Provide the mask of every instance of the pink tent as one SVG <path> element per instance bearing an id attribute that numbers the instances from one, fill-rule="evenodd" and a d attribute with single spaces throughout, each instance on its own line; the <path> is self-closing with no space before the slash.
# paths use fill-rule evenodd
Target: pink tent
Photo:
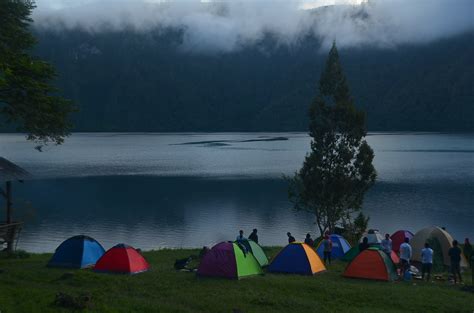
<path id="1" fill-rule="evenodd" d="M 390 237 L 392 241 L 392 250 L 398 253 L 399 251 L 400 245 L 404 242 L 405 238 L 407 238 L 411 239 L 414 235 L 412 232 L 405 230 L 399 230 L 394 233 Z"/>

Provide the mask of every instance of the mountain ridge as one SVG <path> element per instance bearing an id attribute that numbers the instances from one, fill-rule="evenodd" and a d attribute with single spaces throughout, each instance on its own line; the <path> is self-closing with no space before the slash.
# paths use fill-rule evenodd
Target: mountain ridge
<path id="1" fill-rule="evenodd" d="M 280 44 L 270 33 L 257 43 L 232 52 L 204 54 L 183 51 L 180 47 L 183 31 L 179 29 L 154 29 L 147 32 L 137 32 L 129 29 L 97 33 L 91 33 L 77 29 L 57 31 L 35 29 L 39 42 L 35 53 L 56 66 L 59 74 L 57 84 L 64 96 L 73 100 L 80 110 L 72 118 L 75 125 L 74 131 L 140 131 L 144 132 L 193 131 L 303 131 L 307 129 L 307 109 L 316 93 L 316 86 L 325 57 L 319 39 L 308 35 L 300 43 L 290 46 Z M 472 78 L 474 74 L 474 32 L 468 32 L 457 36 L 423 44 L 408 44 L 394 48 L 361 47 L 340 49 L 341 59 L 357 106 L 367 111 L 369 131 L 474 131 L 474 88 Z"/>

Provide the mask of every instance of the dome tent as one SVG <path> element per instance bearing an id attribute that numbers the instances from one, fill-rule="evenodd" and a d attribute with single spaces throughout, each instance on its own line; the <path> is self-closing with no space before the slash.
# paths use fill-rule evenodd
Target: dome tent
<path id="1" fill-rule="evenodd" d="M 247 276 L 263 274 L 261 267 L 252 253 L 245 253 L 241 247 L 235 243 L 229 242 L 222 242 L 211 248 L 204 256 L 198 268 L 197 274 L 200 276 L 219 277 L 239 279 Z"/>
<path id="2" fill-rule="evenodd" d="M 358 246 L 353 246 L 341 259 L 342 261 L 349 262 L 353 260 L 359 253 L 360 251 Z M 390 258 L 394 264 L 398 264 L 400 261 L 399 257 L 398 256 L 395 251 L 392 250 L 390 257 Z M 379 246 L 374 246 L 369 248 L 374 249 L 382 250 L 381 249 L 381 247 Z"/>
<path id="3" fill-rule="evenodd" d="M 82 235 L 74 236 L 66 240 L 59 245 L 54 254 L 48 263 L 48 267 L 78 268 L 87 268 L 95 265 L 97 261 L 105 252 L 104 248 L 94 239 L 90 237 Z"/>
<path id="4" fill-rule="evenodd" d="M 420 230 L 416 233 L 410 241 L 410 245 L 412 246 L 413 254 L 413 260 L 416 261 L 421 262 L 421 255 L 420 251 L 424 248 L 425 243 L 433 240 L 437 242 L 441 248 L 443 262 L 445 266 L 450 266 L 450 258 L 448 254 L 449 249 L 452 247 L 453 238 L 448 232 L 439 227 L 435 226 L 431 226 Z M 463 255 L 461 257 L 461 267 L 467 267 L 467 263 Z M 434 252 L 437 253 L 437 251 Z"/>
<path id="5" fill-rule="evenodd" d="M 375 247 L 371 247 L 358 254 L 347 266 L 343 274 L 344 277 L 364 279 L 374 280 L 389 281 L 395 280 L 397 278 L 396 269 L 391 259 L 386 253 Z"/>
<path id="6" fill-rule="evenodd" d="M 255 242 L 251 240 L 245 240 L 241 242 L 245 247 L 248 251 L 252 253 L 258 262 L 260 266 L 267 266 L 268 264 L 268 259 L 265 253 L 260 245 L 259 245 Z M 239 244 L 238 242 L 234 242 L 234 243 Z"/>
<path id="7" fill-rule="evenodd" d="M 343 257 L 351 248 L 351 246 L 344 237 L 341 236 L 336 234 L 333 234 L 329 236 L 332 243 L 332 247 L 331 256 L 334 259 L 338 259 Z M 321 240 L 316 249 L 317 254 L 322 258 L 324 254 L 324 248 L 322 244 L 322 240 Z"/>
<path id="8" fill-rule="evenodd" d="M 137 250 L 130 246 L 123 244 L 118 244 L 107 251 L 97 262 L 94 268 L 94 271 L 99 272 L 108 273 L 131 274 L 135 274 L 147 271 L 149 269 L 149 265 L 143 257 Z"/>
<path id="9" fill-rule="evenodd" d="M 349 262 L 353 260 L 359 253 L 360 252 L 359 249 L 358 245 L 356 245 L 354 246 L 344 254 L 344 256 L 340 258 L 342 261 Z"/>
<path id="10" fill-rule="evenodd" d="M 273 272 L 297 274 L 308 275 L 312 275 L 319 272 L 325 271 L 326 269 L 323 263 L 317 254 L 309 245 L 298 242 L 293 242 L 284 247 L 276 256 L 268 267 L 268 272 Z"/>
<path id="11" fill-rule="evenodd" d="M 400 245 L 404 242 L 405 238 L 409 238 L 411 241 L 411 239 L 414 235 L 410 231 L 404 230 L 398 230 L 390 236 L 390 237 L 392 241 L 392 249 L 396 252 L 398 253 L 399 251 Z"/>
<path id="12" fill-rule="evenodd" d="M 368 243 L 371 245 L 379 245 L 384 238 L 379 232 L 379 231 L 374 229 L 370 229 L 362 235 L 359 241 L 360 242 L 362 242 L 364 237 L 367 237 L 368 239 Z"/>

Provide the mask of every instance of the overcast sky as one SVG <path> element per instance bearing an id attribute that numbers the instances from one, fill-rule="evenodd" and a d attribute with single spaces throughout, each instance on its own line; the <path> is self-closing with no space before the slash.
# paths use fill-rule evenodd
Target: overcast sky
<path id="1" fill-rule="evenodd" d="M 185 29 L 184 45 L 190 49 L 206 51 L 232 51 L 246 44 L 258 41 L 267 31 L 276 34 L 282 44 L 296 44 L 310 32 L 321 38 L 327 46 L 335 39 L 340 47 L 369 45 L 374 45 L 384 48 L 392 48 L 404 43 L 423 43 L 454 35 L 474 29 L 474 0 L 275 0 L 213 1 L 183 0 L 179 1 L 147 0 L 36 0 L 37 7 L 33 16 L 37 26 L 57 29 L 78 27 L 93 32 L 99 32 L 105 30 L 119 30 L 125 27 L 132 27 L 140 31 L 145 31 L 154 27 L 180 27 Z M 334 4 L 331 10 L 319 9 L 319 15 L 308 9 Z"/>

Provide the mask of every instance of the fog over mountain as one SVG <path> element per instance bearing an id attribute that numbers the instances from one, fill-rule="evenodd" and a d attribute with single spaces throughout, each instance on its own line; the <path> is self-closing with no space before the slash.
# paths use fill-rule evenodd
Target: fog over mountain
<path id="1" fill-rule="evenodd" d="M 474 29 L 474 1 L 470 0 L 316 0 L 295 0 L 201 1 L 117 0 L 37 0 L 37 8 L 34 13 L 36 27 L 58 30 L 78 28 L 89 32 L 118 31 L 130 28 L 140 32 L 145 32 L 155 28 L 175 28 L 184 30 L 182 49 L 195 52 L 230 52 L 258 42 L 269 33 L 278 38 L 278 44 L 291 45 L 300 44 L 308 34 L 320 38 L 323 43 L 322 47 L 327 48 L 333 40 L 337 40 L 340 47 L 348 47 L 368 45 L 384 48 L 391 48 L 408 43 L 424 43 L 462 33 Z"/>
<path id="2" fill-rule="evenodd" d="M 316 87 L 330 44 L 336 40 L 347 77 L 357 106 L 366 111 L 369 130 L 462 131 L 474 131 L 474 105 L 474 25 L 472 0 L 399 0 L 347 1 L 339 0 L 258 1 L 207 1 L 83 0 L 37 0 L 33 28 L 39 43 L 34 53 L 54 65 L 58 72 L 57 85 L 64 96 L 72 100 L 80 110 L 72 116 L 75 131 L 306 131 L 308 123 L 307 116 L 308 108 L 317 91 Z"/>

